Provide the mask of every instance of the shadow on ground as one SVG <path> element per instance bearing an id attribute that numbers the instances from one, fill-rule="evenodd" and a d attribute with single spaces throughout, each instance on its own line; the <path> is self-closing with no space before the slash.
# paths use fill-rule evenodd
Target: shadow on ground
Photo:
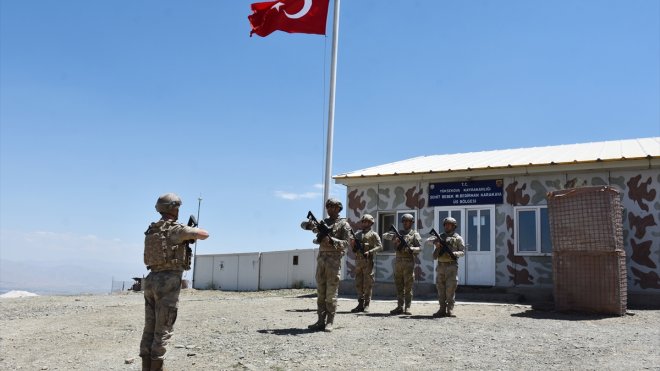
<path id="1" fill-rule="evenodd" d="M 619 315 L 594 313 L 593 314 L 580 312 L 561 312 L 553 310 L 542 310 L 533 308 L 523 312 L 510 314 L 512 317 L 516 317 L 536 319 L 568 321 L 585 321 L 600 320 L 615 317 L 619 317 Z M 628 313 L 628 315 L 635 315 L 632 313 Z"/>
<path id="2" fill-rule="evenodd" d="M 314 309 L 312 309 L 306 308 L 308 309 L 287 309 L 284 311 L 289 312 L 315 312 L 318 310 Z"/>
<path id="3" fill-rule="evenodd" d="M 399 316 L 403 319 L 426 320 L 430 320 L 437 319 L 430 315 L 405 315 L 403 316 Z"/>
<path id="4" fill-rule="evenodd" d="M 358 315 L 362 316 L 373 317 L 377 318 L 382 317 L 388 317 L 392 316 L 391 314 L 387 313 L 365 313 L 361 314 Z"/>
<path id="5" fill-rule="evenodd" d="M 294 336 L 304 334 L 312 333 L 317 331 L 305 328 L 287 328 L 285 329 L 267 329 L 257 330 L 258 333 L 264 334 L 283 335 L 287 336 L 292 335 Z"/>

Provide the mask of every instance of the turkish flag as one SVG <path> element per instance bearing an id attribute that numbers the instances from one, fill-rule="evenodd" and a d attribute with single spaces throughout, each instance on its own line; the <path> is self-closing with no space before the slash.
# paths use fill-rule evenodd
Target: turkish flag
<path id="1" fill-rule="evenodd" d="M 292 33 L 297 33 L 318 34 L 325 35 L 326 29 L 327 14 L 329 5 L 329 0 L 281 0 L 279 1 L 274 1 L 255 3 L 251 4 L 252 14 L 248 16 L 252 29 L 249 35 L 255 34 L 264 37 L 277 30 Z"/>

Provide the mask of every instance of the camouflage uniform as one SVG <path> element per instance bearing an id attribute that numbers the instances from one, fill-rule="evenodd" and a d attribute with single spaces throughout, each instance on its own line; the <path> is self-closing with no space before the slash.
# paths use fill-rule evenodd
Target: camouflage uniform
<path id="1" fill-rule="evenodd" d="M 403 249 L 397 249 L 396 254 L 394 279 L 397 293 L 397 307 L 389 313 L 393 314 L 410 313 L 410 308 L 412 299 L 414 278 L 415 256 L 420 253 L 421 237 L 418 232 L 412 229 L 408 230 L 400 229 L 399 233 L 406 241 L 410 247 L 410 251 Z M 403 308 L 405 303 L 405 311 Z"/>
<path id="2" fill-rule="evenodd" d="M 173 327 L 177 317 L 178 302 L 183 272 L 186 268 L 183 261 L 165 263 L 159 266 L 150 266 L 151 273 L 144 279 L 143 286 L 145 302 L 145 324 L 140 349 L 140 357 L 148 356 L 153 360 L 164 360 L 167 344 L 172 335 Z M 196 238 L 196 229 L 176 222 L 160 220 L 159 222 L 151 224 L 150 228 L 159 226 L 165 223 L 169 223 L 168 243 L 174 251 L 175 246 L 182 246 L 184 241 Z"/>
<path id="3" fill-rule="evenodd" d="M 181 224 L 164 215 L 162 219 L 157 222 L 151 224 L 145 233 L 145 263 L 150 272 L 143 282 L 143 287 L 145 302 L 145 322 L 140 347 L 140 356 L 143 360 L 143 370 L 161 370 L 166 351 L 166 346 L 173 333 L 173 326 L 177 318 L 178 304 L 183 271 L 190 269 L 190 255 L 185 241 L 198 238 L 198 229 Z M 175 194 L 167 194 L 158 199 L 176 197 L 178 204 L 174 204 L 178 211 L 180 200 Z M 163 214 L 159 209 L 162 205 L 157 203 L 156 209 Z"/>
<path id="4" fill-rule="evenodd" d="M 363 256 L 356 248 L 353 249 L 356 254 L 355 282 L 358 299 L 358 306 L 351 312 L 358 312 L 368 310 L 370 303 L 374 281 L 374 262 L 375 254 L 383 249 L 382 243 L 378 234 L 369 228 L 367 231 L 363 230 L 356 233 L 356 242 L 359 241 L 362 245 L 365 252 L 370 252 L 367 257 Z"/>
<path id="5" fill-rule="evenodd" d="M 337 305 L 337 299 L 340 276 L 341 259 L 352 240 L 351 236 L 352 230 L 346 219 L 341 218 L 337 215 L 343 207 L 340 201 L 333 198 L 326 200 L 326 207 L 329 217 L 320 222 L 313 221 L 308 214 L 308 220 L 300 224 L 303 229 L 319 232 L 319 224 L 325 225 L 329 231 L 327 238 L 324 236 L 319 242 L 318 237 L 314 240 L 314 244 L 320 244 L 317 260 L 316 278 L 317 288 L 317 312 L 318 318 L 317 322 L 307 327 L 313 330 L 319 330 L 332 331 Z"/>
<path id="6" fill-rule="evenodd" d="M 338 218 L 334 220 L 327 218 L 323 221 L 332 229 L 330 235 L 332 242 L 321 242 L 317 260 L 316 280 L 317 286 L 317 312 L 320 320 L 326 320 L 326 324 L 332 324 L 336 313 L 338 290 L 340 278 L 341 259 L 349 245 L 351 228 L 346 219 Z"/>
<path id="7" fill-rule="evenodd" d="M 451 311 L 453 310 L 455 301 L 455 293 L 458 281 L 458 262 L 447 253 L 440 255 L 440 249 L 436 248 L 433 253 L 433 258 L 438 260 L 436 271 L 436 284 L 440 309 L 434 316 L 438 317 L 442 317 L 447 315 L 451 316 Z M 443 232 L 440 237 L 452 251 L 457 258 L 464 256 L 464 251 L 465 247 L 463 239 L 459 234 L 454 232 L 450 234 Z"/>

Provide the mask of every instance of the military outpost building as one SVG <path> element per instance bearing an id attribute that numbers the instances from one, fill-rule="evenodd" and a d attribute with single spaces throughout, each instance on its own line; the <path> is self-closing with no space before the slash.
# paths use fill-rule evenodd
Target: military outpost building
<path id="1" fill-rule="evenodd" d="M 335 182 L 347 186 L 346 215 L 355 230 L 362 214 L 369 213 L 376 219 L 375 229 L 381 234 L 393 224 L 398 227 L 402 213 L 412 213 L 417 221 L 415 226 L 425 240 L 432 228 L 442 231 L 441 221 L 448 216 L 456 218 L 467 245 L 466 257 L 459 260 L 459 285 L 494 287 L 539 298 L 551 298 L 553 285 L 552 262 L 552 243 L 550 239 L 546 192 L 584 186 L 610 185 L 620 191 L 623 205 L 623 231 L 628 283 L 628 303 L 658 305 L 660 301 L 660 137 L 647 138 L 542 147 L 423 156 L 345 173 L 334 176 Z M 384 240 L 385 251 L 377 257 L 375 294 L 393 294 L 394 246 Z M 435 293 L 434 263 L 432 259 L 432 245 L 426 243 L 415 264 L 416 292 Z M 353 286 L 354 256 L 350 251 L 343 266 L 342 292 L 350 292 Z"/>

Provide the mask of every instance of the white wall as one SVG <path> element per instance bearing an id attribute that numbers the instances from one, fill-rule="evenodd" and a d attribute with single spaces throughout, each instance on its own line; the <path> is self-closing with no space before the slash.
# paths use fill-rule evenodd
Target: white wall
<path id="1" fill-rule="evenodd" d="M 254 291 L 258 290 L 259 269 L 259 253 L 245 253 L 243 254 L 228 254 L 198 255 L 196 261 L 196 265 L 194 273 L 194 283 L 193 287 L 196 289 L 216 289 L 230 291 Z"/>
<path id="2" fill-rule="evenodd" d="M 305 250 L 293 250 L 269 252 L 265 252 L 261 254 L 261 260 L 260 289 L 273 289 L 299 287 L 316 287 L 315 278 L 317 249 L 307 249 Z M 294 257 L 297 256 L 298 264 L 294 265 Z"/>
<path id="3" fill-rule="evenodd" d="M 193 287 L 197 289 L 211 289 L 215 288 L 213 285 L 213 255 L 197 255 L 194 263 L 193 282 Z"/>
<path id="4" fill-rule="evenodd" d="M 249 291 L 301 287 L 316 287 L 315 280 L 317 249 L 306 249 L 256 253 L 217 254 L 209 255 L 197 255 L 195 264 L 193 288 L 198 289 L 216 289 L 230 291 Z M 294 265 L 294 257 L 297 257 L 297 264 Z"/>

